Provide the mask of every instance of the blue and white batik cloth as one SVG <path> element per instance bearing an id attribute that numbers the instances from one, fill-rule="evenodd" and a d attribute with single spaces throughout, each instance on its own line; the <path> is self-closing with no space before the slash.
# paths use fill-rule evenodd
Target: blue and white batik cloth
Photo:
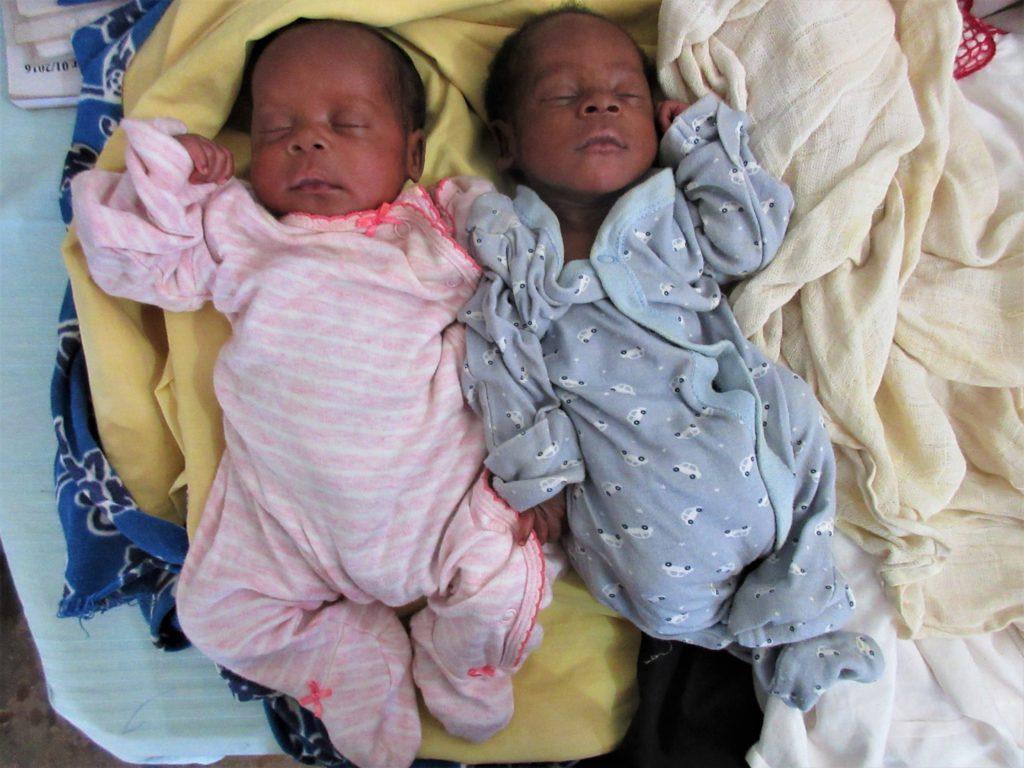
<path id="1" fill-rule="evenodd" d="M 51 383 L 51 406 L 57 443 L 54 469 L 58 512 L 67 544 L 65 587 L 58 614 L 67 617 L 86 617 L 123 603 L 138 603 L 157 646 L 174 650 L 188 644 L 178 627 L 174 611 L 173 585 L 187 549 L 187 537 L 183 527 L 154 518 L 139 509 L 102 452 L 96 433 L 77 318 L 69 284 L 60 313 L 56 367 Z M 126 67 L 169 4 L 171 0 L 133 0 L 73 34 L 73 45 L 83 84 L 70 151 L 66 159 L 61 186 L 61 213 L 66 224 L 71 219 L 70 179 L 80 171 L 91 167 L 122 116 L 121 86 Z M 61 5 L 85 3 L 62 0 Z"/>
<path id="2" fill-rule="evenodd" d="M 874 679 L 881 671 L 881 652 L 870 638 L 834 632 L 850 615 L 855 601 L 832 556 L 835 462 L 819 404 L 801 378 L 769 360 L 741 334 L 720 285 L 763 269 L 781 243 L 794 202 L 787 186 L 760 168 L 747 145 L 747 118 L 709 95 L 678 116 L 660 144 L 663 169 L 655 170 L 617 201 L 597 234 L 589 259 L 564 263 L 559 225 L 553 212 L 529 188 L 519 187 L 514 201 L 495 192 L 476 201 L 469 224 L 474 254 L 488 272 L 461 317 L 469 328 L 463 385 L 467 400 L 485 420 L 495 491 L 522 511 L 568 490 L 568 555 L 595 597 L 652 636 L 731 650 L 752 661 L 764 688 L 805 710 L 836 677 Z"/>

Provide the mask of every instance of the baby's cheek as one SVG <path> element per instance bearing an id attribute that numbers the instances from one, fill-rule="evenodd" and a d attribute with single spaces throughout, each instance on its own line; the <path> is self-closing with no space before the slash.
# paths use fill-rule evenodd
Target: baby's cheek
<path id="1" fill-rule="evenodd" d="M 264 170 L 264 165 L 260 158 L 260 156 L 254 149 L 251 159 L 249 171 L 249 176 L 250 182 L 259 196 L 259 189 L 263 186 Z"/>
<path id="2" fill-rule="evenodd" d="M 268 153 L 258 151 L 254 148 L 249 171 L 249 179 L 256 197 L 264 206 L 273 211 L 275 210 L 276 197 L 281 189 L 281 177 L 280 170 L 272 160 Z"/>

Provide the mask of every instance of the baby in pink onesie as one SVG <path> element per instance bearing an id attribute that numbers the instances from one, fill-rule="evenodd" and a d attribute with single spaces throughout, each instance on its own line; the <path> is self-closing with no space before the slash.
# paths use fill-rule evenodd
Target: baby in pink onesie
<path id="1" fill-rule="evenodd" d="M 550 582 L 560 565 L 532 534 L 522 547 L 513 541 L 517 514 L 494 494 L 481 470 L 485 449 L 481 424 L 463 402 L 458 380 L 464 353 L 464 327 L 452 322 L 477 285 L 479 269 L 460 244 L 470 203 L 491 185 L 481 181 L 447 180 L 429 191 L 416 185 L 424 161 L 424 88 L 406 54 L 372 29 L 339 22 L 304 22 L 279 32 L 262 51 L 252 73 L 251 184 L 234 179 L 230 152 L 168 120 L 123 122 L 128 139 L 125 173 L 85 172 L 73 183 L 75 223 L 92 275 L 105 292 L 177 311 L 190 311 L 209 301 L 230 320 L 234 334 L 218 356 L 213 381 L 222 413 L 226 448 L 179 581 L 178 615 L 188 637 L 211 659 L 248 679 L 292 696 L 322 719 L 337 749 L 363 768 L 408 765 L 421 742 L 414 681 L 432 712 L 452 734 L 481 741 L 506 725 L 513 712 L 511 675 L 541 638 L 536 614 L 550 601 Z M 426 597 L 426 606 L 412 617 L 408 635 L 393 609 Z"/>

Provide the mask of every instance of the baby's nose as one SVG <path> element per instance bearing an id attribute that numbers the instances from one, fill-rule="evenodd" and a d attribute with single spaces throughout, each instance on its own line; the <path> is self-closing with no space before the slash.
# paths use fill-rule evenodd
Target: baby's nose
<path id="1" fill-rule="evenodd" d="M 605 93 L 598 93 L 589 96 L 583 103 L 583 111 L 586 115 L 605 113 L 618 113 L 620 110 L 620 105 L 618 100 L 613 94 Z"/>
<path id="2" fill-rule="evenodd" d="M 288 147 L 290 153 L 294 154 L 325 150 L 327 147 L 327 142 L 320 132 L 307 129 L 299 132 L 293 137 Z"/>

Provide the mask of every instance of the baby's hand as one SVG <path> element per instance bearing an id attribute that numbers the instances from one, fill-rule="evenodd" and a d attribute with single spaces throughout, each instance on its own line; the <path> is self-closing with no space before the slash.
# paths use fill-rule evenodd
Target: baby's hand
<path id="1" fill-rule="evenodd" d="M 520 513 L 514 533 L 516 543 L 523 546 L 529 538 L 531 532 L 535 533 L 541 545 L 551 541 L 557 541 L 561 535 L 562 523 L 566 513 L 565 491 L 563 491 L 550 499 L 532 508 Z"/>
<path id="2" fill-rule="evenodd" d="M 228 149 L 204 137 L 194 134 L 183 134 L 175 137 L 187 151 L 195 167 L 188 180 L 193 184 L 212 183 L 222 184 L 229 180 L 234 174 L 233 156 Z"/>
<path id="3" fill-rule="evenodd" d="M 675 118 L 684 111 L 688 107 L 685 103 L 674 100 L 667 100 L 660 103 L 657 108 L 657 124 L 661 134 L 667 132 Z"/>

